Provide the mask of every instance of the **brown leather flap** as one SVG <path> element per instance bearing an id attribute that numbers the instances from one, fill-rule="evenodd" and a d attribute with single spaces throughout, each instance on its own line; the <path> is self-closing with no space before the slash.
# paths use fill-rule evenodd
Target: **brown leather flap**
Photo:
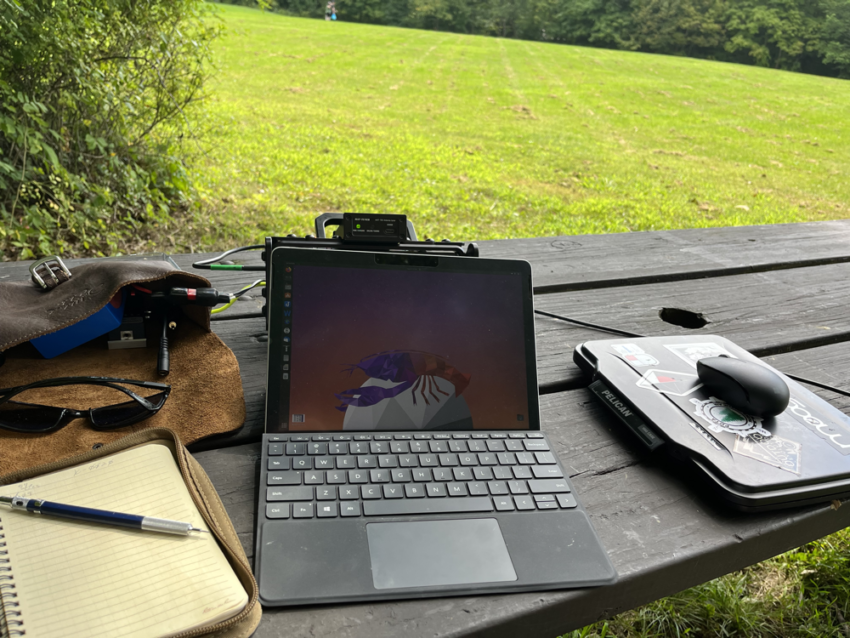
<path id="1" fill-rule="evenodd" d="M 203 277 L 182 271 L 163 261 L 121 261 L 103 260 L 70 268 L 73 278 L 48 291 L 37 288 L 30 282 L 0 282 L 0 352 L 16 345 L 56 331 L 85 319 L 103 308 L 120 289 L 132 283 L 157 282 L 168 279 L 168 287 L 207 287 L 211 284 Z M 208 308 L 187 305 L 183 312 L 206 330 L 210 330 Z"/>

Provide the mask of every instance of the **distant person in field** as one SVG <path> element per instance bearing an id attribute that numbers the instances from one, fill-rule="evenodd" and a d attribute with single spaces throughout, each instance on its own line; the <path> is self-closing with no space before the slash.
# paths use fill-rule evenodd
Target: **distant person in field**
<path id="1" fill-rule="evenodd" d="M 331 21 L 331 17 L 334 12 L 334 2 L 330 0 L 327 4 L 325 12 L 325 20 L 327 21 Z"/>

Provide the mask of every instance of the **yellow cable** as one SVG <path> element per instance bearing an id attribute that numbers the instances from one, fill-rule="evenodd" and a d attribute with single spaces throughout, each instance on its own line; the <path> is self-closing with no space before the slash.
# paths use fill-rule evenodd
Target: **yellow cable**
<path id="1" fill-rule="evenodd" d="M 219 308 L 212 309 L 210 314 L 214 314 L 222 312 L 226 310 L 237 301 L 238 297 L 234 297 L 231 301 L 224 305 Z M 261 286 L 265 285 L 265 281 L 262 281 L 257 284 L 253 284 L 242 288 L 240 292 L 251 288 L 255 286 Z"/>

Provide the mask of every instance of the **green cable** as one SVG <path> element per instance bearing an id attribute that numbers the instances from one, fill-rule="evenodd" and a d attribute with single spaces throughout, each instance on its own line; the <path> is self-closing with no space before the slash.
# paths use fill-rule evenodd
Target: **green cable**
<path id="1" fill-rule="evenodd" d="M 209 269 L 218 270 L 242 270 L 243 265 L 239 264 L 211 264 Z"/>

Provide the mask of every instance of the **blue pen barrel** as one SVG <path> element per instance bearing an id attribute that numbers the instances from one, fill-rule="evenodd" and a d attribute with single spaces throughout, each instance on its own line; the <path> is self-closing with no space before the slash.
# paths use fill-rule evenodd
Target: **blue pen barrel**
<path id="1" fill-rule="evenodd" d="M 105 524 L 136 529 L 141 529 L 143 516 L 100 510 L 44 501 L 36 511 L 48 515 L 86 522 Z"/>

